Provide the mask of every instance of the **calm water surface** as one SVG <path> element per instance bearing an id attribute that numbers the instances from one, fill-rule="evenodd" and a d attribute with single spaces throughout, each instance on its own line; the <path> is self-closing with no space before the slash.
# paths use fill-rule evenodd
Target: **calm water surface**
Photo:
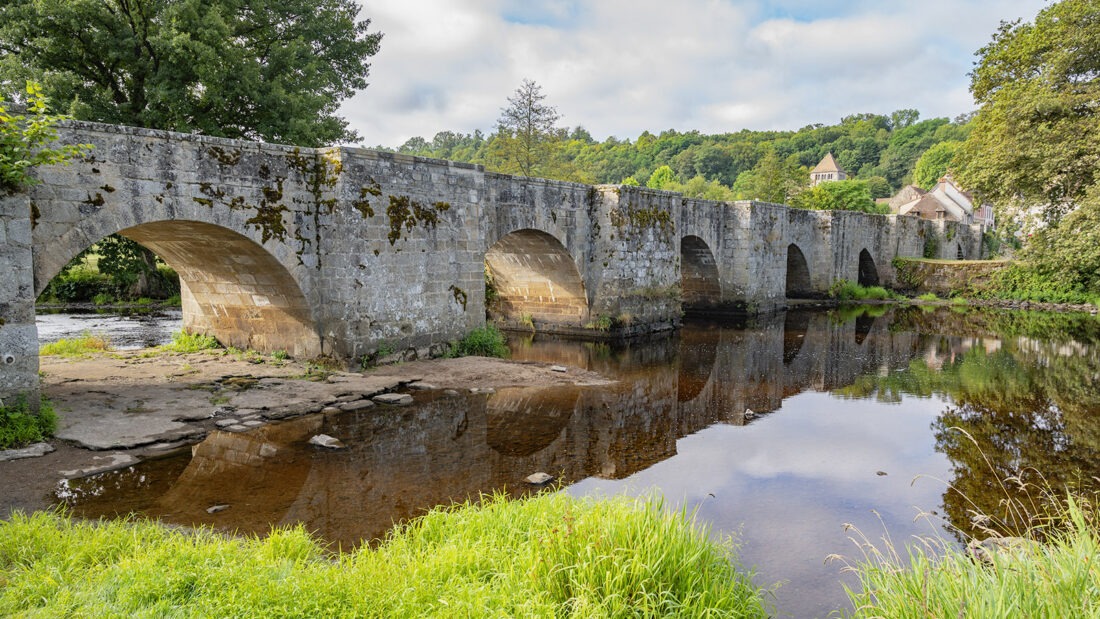
<path id="1" fill-rule="evenodd" d="M 567 363 L 601 372 L 620 381 L 604 388 L 502 389 L 494 394 L 451 397 L 431 392 L 416 393 L 416 406 L 301 418 L 243 434 L 214 433 L 188 453 L 61 485 L 56 498 L 87 517 L 140 511 L 173 522 L 264 533 L 273 525 L 299 522 L 344 549 L 384 535 L 391 525 L 431 507 L 484 492 L 531 493 L 522 478 L 539 470 L 557 475 L 574 495 L 644 494 L 659 491 L 673 505 L 695 510 L 716 537 L 737 536 L 742 561 L 755 569 L 759 584 L 783 583 L 774 593 L 778 616 L 812 617 L 847 608 L 840 563 L 824 561 L 830 554 L 858 555 L 847 522 L 874 539 L 886 535 L 902 543 L 913 535 L 938 535 L 950 540 L 969 525 L 965 502 L 945 484 L 961 488 L 981 508 L 995 511 L 1002 496 L 995 479 L 1017 473 L 1069 484 L 1100 474 L 1100 323 L 1095 318 L 1003 313 L 953 313 L 879 307 L 815 313 L 794 312 L 756 319 L 748 323 L 689 323 L 678 335 L 613 345 L 530 338 L 512 341 L 514 358 Z M 350 448 L 332 453 L 308 446 L 306 440 L 321 432 L 341 438 Z M 212 515 L 205 510 L 215 504 L 231 506 Z"/>

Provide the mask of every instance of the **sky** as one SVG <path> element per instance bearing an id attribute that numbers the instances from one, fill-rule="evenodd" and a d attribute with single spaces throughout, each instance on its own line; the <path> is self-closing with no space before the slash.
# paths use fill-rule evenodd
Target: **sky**
<path id="1" fill-rule="evenodd" d="M 988 43 L 1002 20 L 1032 20 L 1047 0 L 781 0 L 773 2 L 746 0 L 363 0 L 362 17 L 371 18 L 371 30 L 384 32 L 380 52 L 371 59 L 370 86 L 342 104 L 340 113 L 360 135 L 362 145 L 396 147 L 415 135 L 430 140 L 439 131 L 492 133 L 503 106 L 525 78 L 535 81 L 561 115 L 560 126 L 583 126 L 599 141 L 611 136 L 633 140 L 644 131 L 656 133 L 669 129 L 718 133 L 751 130 L 795 130 L 813 123 L 836 124 L 846 115 L 866 112 L 886 114 L 898 109 L 917 108 L 922 118 L 953 117 L 976 108 L 967 89 L 976 51 Z"/>

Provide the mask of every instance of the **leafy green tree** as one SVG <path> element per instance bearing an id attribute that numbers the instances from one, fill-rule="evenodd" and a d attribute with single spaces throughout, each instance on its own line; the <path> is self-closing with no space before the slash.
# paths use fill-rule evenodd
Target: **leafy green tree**
<path id="1" fill-rule="evenodd" d="M 67 164 L 72 157 L 79 156 L 90 149 L 90 145 L 82 144 L 53 147 L 49 145 L 57 139 L 55 124 L 65 117 L 47 114 L 46 98 L 37 82 L 26 82 L 25 99 L 27 103 L 27 114 L 10 114 L 4 102 L 4 98 L 0 95 L 0 195 L 14 193 L 39 182 L 30 172 L 34 167 L 47 164 Z"/>
<path id="2" fill-rule="evenodd" d="M 781 158 L 775 150 L 769 150 L 750 172 L 740 174 L 734 186 L 734 192 L 748 199 L 781 204 L 789 203 L 793 197 L 799 193 L 808 181 L 808 174 L 798 166 Z"/>
<path id="3" fill-rule="evenodd" d="M 1041 10 L 1032 23 L 1004 22 L 989 44 L 979 50 L 977 66 L 971 76 L 971 90 L 980 107 L 972 123 L 973 129 L 956 158 L 960 179 L 1000 206 L 1019 204 L 1030 206 L 1042 205 L 1048 223 L 1056 222 L 1079 202 L 1098 180 L 1100 151 L 1100 0 L 1061 0 Z"/>
<path id="4" fill-rule="evenodd" d="M 962 144 L 960 141 L 949 141 L 939 143 L 926 150 L 917 161 L 913 174 L 913 183 L 925 189 L 932 189 L 949 170 L 951 163 Z"/>
<path id="5" fill-rule="evenodd" d="M 646 183 L 646 187 L 653 189 L 674 191 L 673 186 L 677 184 L 675 172 L 668 165 L 663 165 L 657 169 L 651 174 Z"/>
<path id="6" fill-rule="evenodd" d="M 795 199 L 793 205 L 800 208 L 816 210 L 848 210 L 882 214 L 888 211 L 887 207 L 874 204 L 867 181 L 855 180 L 841 180 L 821 183 L 799 194 Z"/>
<path id="7" fill-rule="evenodd" d="M 546 96 L 539 85 L 532 80 L 524 79 L 520 86 L 508 100 L 509 106 L 502 109 L 498 124 L 498 136 L 500 152 L 507 171 L 513 171 L 526 176 L 534 176 L 540 166 L 550 159 L 553 144 L 557 139 L 555 125 L 561 117 L 554 107 L 544 103 Z"/>
<path id="8" fill-rule="evenodd" d="M 354 141 L 358 137 L 336 113 L 339 102 L 367 86 L 368 58 L 378 51 L 382 34 L 368 32 L 369 20 L 358 20 L 359 4 L 351 0 L 8 0 L 0 4 L 0 80 L 31 78 L 40 80 L 49 99 L 69 106 L 75 118 L 229 137 L 254 139 L 308 146 Z"/>

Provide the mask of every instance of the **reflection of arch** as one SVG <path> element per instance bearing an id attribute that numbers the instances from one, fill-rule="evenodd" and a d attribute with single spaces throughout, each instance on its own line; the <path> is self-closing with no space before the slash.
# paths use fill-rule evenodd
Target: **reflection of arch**
<path id="1" fill-rule="evenodd" d="M 796 359 L 802 348 L 809 326 L 810 314 L 805 312 L 793 312 L 787 312 L 784 320 L 783 341 L 783 364 L 788 365 Z"/>
<path id="2" fill-rule="evenodd" d="M 867 249 L 862 249 L 859 255 L 858 276 L 858 284 L 866 287 L 879 285 L 879 275 L 873 259 Z"/>
<path id="3" fill-rule="evenodd" d="M 861 347 L 873 327 L 876 318 L 864 312 L 858 315 L 855 320 L 855 343 Z"/>
<path id="4" fill-rule="evenodd" d="M 564 387 L 548 388 L 528 388 L 502 388 L 490 396 L 486 402 L 487 444 L 495 451 L 504 456 L 522 457 L 532 455 L 548 447 L 562 432 L 576 409 L 579 392 L 577 388 Z"/>
<path id="5" fill-rule="evenodd" d="M 318 356 L 321 352 L 319 339 L 314 327 L 310 307 L 297 283 L 284 266 L 264 248 L 246 237 L 223 227 L 201 222 L 176 220 L 141 224 L 118 232 L 153 251 L 179 274 L 185 329 L 215 336 L 222 344 L 267 352 L 284 350 L 295 356 Z M 43 288 L 56 273 L 56 269 L 39 283 Z"/>
<path id="6" fill-rule="evenodd" d="M 552 323 L 578 325 L 584 322 L 588 315 L 588 301 L 581 276 L 569 252 L 554 236 L 538 230 L 524 229 L 506 235 L 489 249 L 485 257 L 487 273 L 491 276 L 497 294 L 496 309 L 511 319 L 527 314 L 534 320 Z"/>
<path id="7" fill-rule="evenodd" d="M 689 402 L 698 397 L 711 379 L 717 355 L 718 333 L 710 329 L 686 329 L 680 332 L 679 345 L 678 402 Z"/>
<path id="8" fill-rule="evenodd" d="M 792 298 L 809 297 L 812 293 L 811 278 L 806 258 L 798 246 L 792 243 L 787 247 L 786 282 L 786 298 Z"/>
<path id="9" fill-rule="evenodd" d="M 681 242 L 681 285 L 683 297 L 683 306 L 685 310 L 702 309 L 719 304 L 721 297 L 718 269 L 712 252 L 705 242 L 697 236 L 685 236 Z"/>

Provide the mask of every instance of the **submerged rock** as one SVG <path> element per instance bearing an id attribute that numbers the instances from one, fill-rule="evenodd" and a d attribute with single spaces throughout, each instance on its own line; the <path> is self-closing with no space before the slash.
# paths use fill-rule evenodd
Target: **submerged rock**
<path id="1" fill-rule="evenodd" d="M 220 512 L 230 508 L 230 506 L 226 504 L 219 504 L 206 508 L 207 513 L 212 514 Z"/>
<path id="2" fill-rule="evenodd" d="M 55 450 L 53 446 L 45 442 L 39 442 L 23 448 L 0 451 L 0 461 L 5 461 L 36 457 L 40 457 Z"/>
<path id="3" fill-rule="evenodd" d="M 332 449 L 342 449 L 346 447 L 339 439 L 325 434 L 318 434 L 309 439 L 308 443 L 314 445 Z"/>

